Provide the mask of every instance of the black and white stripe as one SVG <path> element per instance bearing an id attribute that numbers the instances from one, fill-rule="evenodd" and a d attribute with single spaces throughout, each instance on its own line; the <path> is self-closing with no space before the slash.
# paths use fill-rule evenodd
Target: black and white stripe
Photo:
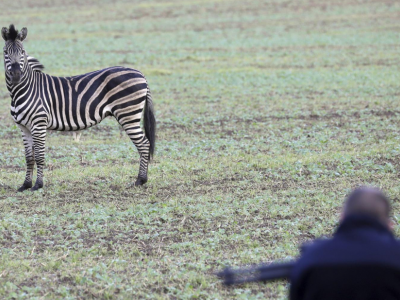
<path id="1" fill-rule="evenodd" d="M 12 33 L 13 28 L 3 28 L 2 34 L 6 42 L 4 50 L 4 60 L 6 72 L 6 84 L 11 96 L 11 114 L 14 120 L 20 127 L 23 134 L 27 167 L 27 172 L 23 186 L 19 190 L 21 191 L 32 187 L 32 175 L 35 162 L 37 166 L 37 180 L 33 190 L 43 187 L 43 169 L 44 165 L 46 130 L 75 131 L 86 129 L 99 123 L 108 116 L 114 116 L 126 132 L 139 151 L 140 157 L 140 163 L 139 174 L 135 185 L 144 184 L 147 180 L 147 170 L 150 157 L 153 153 L 155 140 L 155 120 L 151 94 L 146 80 L 142 73 L 133 69 L 122 67 L 112 67 L 73 77 L 53 77 L 42 72 L 43 66 L 34 58 L 27 55 L 22 44 L 22 39 L 18 37 L 24 30 L 20 32 L 14 40 L 9 37 Z M 20 67 L 20 79 L 17 83 L 15 77 L 18 72 L 12 72 L 17 60 Z M 140 125 L 142 116 L 144 116 L 145 134 Z M 25 37 L 27 32 L 25 28 Z"/>

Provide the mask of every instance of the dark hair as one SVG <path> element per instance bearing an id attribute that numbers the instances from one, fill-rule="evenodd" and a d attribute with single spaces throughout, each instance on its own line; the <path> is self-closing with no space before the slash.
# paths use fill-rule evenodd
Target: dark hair
<path id="1" fill-rule="evenodd" d="M 391 212 L 391 208 L 389 200 L 386 196 L 380 189 L 371 187 L 362 187 L 356 189 L 350 193 L 345 202 L 344 209 L 344 215 L 345 217 L 352 214 L 362 214 L 370 216 L 380 220 L 385 223 L 387 223 Z"/>
<path id="2" fill-rule="evenodd" d="M 7 36 L 9 40 L 15 41 L 17 39 L 18 35 L 18 29 L 17 31 L 12 23 L 9 27 L 8 32 L 8 36 Z"/>

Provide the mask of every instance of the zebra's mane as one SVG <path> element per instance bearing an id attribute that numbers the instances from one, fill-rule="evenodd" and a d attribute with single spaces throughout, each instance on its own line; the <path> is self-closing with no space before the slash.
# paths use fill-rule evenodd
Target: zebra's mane
<path id="1" fill-rule="evenodd" d="M 17 39 L 18 35 L 18 29 L 17 31 L 12 23 L 9 27 L 7 36 L 8 40 L 15 41 Z"/>
<path id="2" fill-rule="evenodd" d="M 33 57 L 29 56 L 28 57 L 28 63 L 30 67 L 31 67 L 33 71 L 42 72 L 44 68 L 44 66 L 38 61 L 39 60 Z"/>

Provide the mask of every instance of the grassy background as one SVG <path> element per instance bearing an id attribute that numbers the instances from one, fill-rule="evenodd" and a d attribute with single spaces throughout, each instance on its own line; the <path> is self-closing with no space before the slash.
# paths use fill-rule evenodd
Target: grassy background
<path id="1" fill-rule="evenodd" d="M 144 188 L 126 189 L 136 178 L 139 165 L 137 152 L 124 133 L 121 138 L 116 120 L 107 119 L 99 126 L 83 132 L 81 143 L 74 142 L 71 133 L 52 133 L 48 136 L 44 190 L 34 193 L 14 193 L 24 179 L 25 167 L 22 138 L 9 113 L 10 100 L 5 85 L 2 63 L 0 77 L 0 299 L 122 299 L 138 298 L 161 299 L 285 299 L 289 283 L 282 281 L 266 285 L 252 284 L 226 289 L 211 273 L 227 265 L 238 265 L 296 257 L 301 242 L 334 232 L 344 195 L 357 185 L 370 184 L 384 188 L 393 201 L 396 233 L 400 233 L 399 180 L 400 162 L 399 129 L 400 35 L 399 31 L 400 5 L 399 1 L 311 1 L 178 0 L 116 1 L 28 1 L 13 0 L 0 10 L 1 26 L 28 26 L 27 52 L 41 61 L 50 75 L 70 76 L 114 65 L 131 66 L 144 72 L 152 90 L 158 123 L 158 141 L 155 158 L 149 169 L 149 182 Z"/>

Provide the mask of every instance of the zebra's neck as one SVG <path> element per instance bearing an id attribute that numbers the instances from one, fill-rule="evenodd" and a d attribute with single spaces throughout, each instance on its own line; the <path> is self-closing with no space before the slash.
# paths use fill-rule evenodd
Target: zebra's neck
<path id="1" fill-rule="evenodd" d="M 44 68 L 44 66 L 35 58 L 31 56 L 29 56 L 27 57 L 28 61 L 28 65 L 34 73 L 35 72 L 42 72 Z"/>

